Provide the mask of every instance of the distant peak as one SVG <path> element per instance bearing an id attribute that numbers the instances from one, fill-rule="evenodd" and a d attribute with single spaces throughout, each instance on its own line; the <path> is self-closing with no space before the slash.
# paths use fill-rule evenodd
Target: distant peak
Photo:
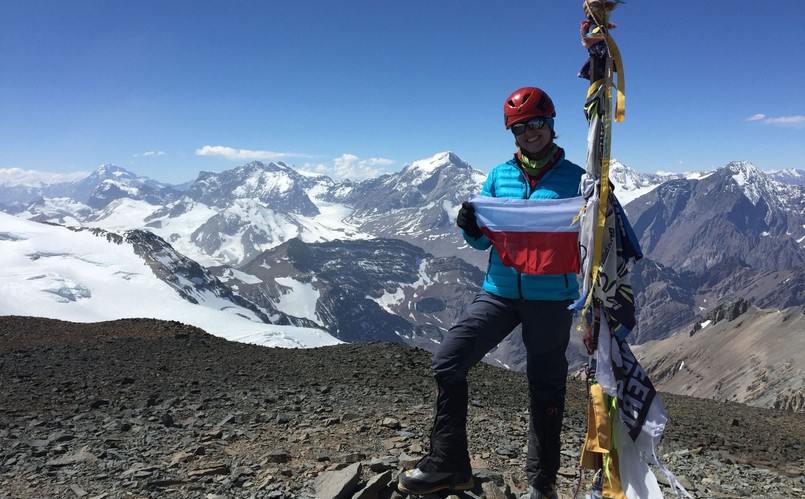
<path id="1" fill-rule="evenodd" d="M 265 163 L 261 161 L 256 160 L 245 164 L 240 169 L 251 170 L 271 171 L 286 170 L 291 170 L 291 168 L 282 162 L 271 162 Z"/>
<path id="2" fill-rule="evenodd" d="M 728 175 L 732 177 L 734 181 L 741 185 L 758 181 L 759 180 L 767 179 L 769 176 L 764 172 L 748 161 L 733 161 L 726 165 L 724 169 Z"/>
<path id="3" fill-rule="evenodd" d="M 96 176 L 104 178 L 113 178 L 125 176 L 134 177 L 135 175 L 129 171 L 116 165 L 109 163 L 103 164 L 96 169 L 94 173 Z"/>
<path id="4" fill-rule="evenodd" d="M 462 159 L 451 151 L 447 151 L 436 156 L 441 156 L 444 160 L 457 166 L 468 166 Z"/>
<path id="5" fill-rule="evenodd" d="M 748 173 L 757 174 L 763 173 L 755 165 L 750 162 L 746 161 L 732 161 L 724 167 L 729 170 L 736 173 L 744 172 Z"/>
<path id="6" fill-rule="evenodd" d="M 124 170 L 122 168 L 118 166 L 111 163 L 107 163 L 100 165 L 96 170 L 97 173 L 112 172 Z"/>
<path id="7" fill-rule="evenodd" d="M 745 196 L 750 200 L 753 205 L 757 205 L 760 199 L 765 198 L 769 203 L 775 197 L 774 190 L 777 182 L 768 174 L 758 168 L 748 161 L 733 161 L 719 171 L 725 179 L 729 179 L 740 187 L 743 191 Z"/>
<path id="8" fill-rule="evenodd" d="M 433 156 L 413 162 L 407 169 L 416 170 L 427 173 L 433 172 L 440 168 L 450 165 L 456 166 L 462 168 L 470 168 L 467 164 L 451 151 L 439 152 Z"/>
<path id="9" fill-rule="evenodd" d="M 805 176 L 805 171 L 794 168 L 790 168 L 786 169 L 769 172 L 772 173 L 780 173 L 788 175 L 792 177 L 796 177 L 797 178 Z"/>
<path id="10" fill-rule="evenodd" d="M 446 151 L 436 155 L 436 157 L 438 157 L 442 158 L 447 161 L 452 161 L 458 159 L 458 157 L 451 151 Z"/>

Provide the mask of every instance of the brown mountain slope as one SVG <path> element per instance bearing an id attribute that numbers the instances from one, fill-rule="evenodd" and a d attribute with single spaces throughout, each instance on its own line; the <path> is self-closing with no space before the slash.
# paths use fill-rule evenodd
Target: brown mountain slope
<path id="1" fill-rule="evenodd" d="M 681 333 L 664 340 L 649 342 L 633 348 L 659 390 L 710 399 L 746 403 L 754 406 L 769 407 L 805 412 L 805 307 L 793 307 L 781 311 L 760 309 L 750 306 L 746 312 L 730 320 L 711 321 L 692 335 Z"/>

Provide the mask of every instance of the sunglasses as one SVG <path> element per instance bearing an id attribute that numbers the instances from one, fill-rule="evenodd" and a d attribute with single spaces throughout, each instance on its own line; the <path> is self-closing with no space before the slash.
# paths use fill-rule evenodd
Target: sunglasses
<path id="1" fill-rule="evenodd" d="M 514 135 L 518 136 L 522 134 L 526 131 L 526 128 L 533 130 L 542 129 L 548 122 L 548 118 L 542 117 L 539 117 L 532 119 L 526 123 L 519 123 L 511 126 L 511 130 Z"/>

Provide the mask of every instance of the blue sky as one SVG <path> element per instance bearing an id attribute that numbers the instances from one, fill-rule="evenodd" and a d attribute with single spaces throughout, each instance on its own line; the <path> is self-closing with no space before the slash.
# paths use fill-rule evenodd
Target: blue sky
<path id="1" fill-rule="evenodd" d="M 89 171 L 107 162 L 162 181 L 176 183 L 194 179 L 200 170 L 221 171 L 252 160 L 278 161 L 337 177 L 361 178 L 401 169 L 404 165 L 448 149 L 483 172 L 508 158 L 514 150 L 513 138 L 502 126 L 502 103 L 512 90 L 527 85 L 541 86 L 556 102 L 558 142 L 576 163 L 584 163 L 587 125 L 581 110 L 588 83 L 575 77 L 587 54 L 578 42 L 582 0 L 493 2 L 476 0 L 224 1 L 0 0 L 0 167 L 53 172 Z M 749 160 L 762 169 L 805 168 L 805 76 L 801 22 L 805 17 L 803 0 L 673 0 L 631 0 L 612 15 L 619 27 L 612 32 L 623 53 L 627 90 L 627 117 L 613 132 L 613 155 L 635 170 L 646 172 L 711 170 L 734 160 Z"/>

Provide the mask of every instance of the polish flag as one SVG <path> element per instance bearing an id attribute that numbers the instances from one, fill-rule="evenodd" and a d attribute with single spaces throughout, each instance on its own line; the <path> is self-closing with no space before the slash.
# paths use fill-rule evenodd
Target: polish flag
<path id="1" fill-rule="evenodd" d="M 505 265 L 527 274 L 553 274 L 576 273 L 580 272 L 580 264 L 578 244 L 579 222 L 575 220 L 585 202 L 583 197 L 545 200 L 511 199 L 482 196 L 472 196 L 469 200 L 475 209 L 477 223 L 483 234 L 490 239 Z"/>

